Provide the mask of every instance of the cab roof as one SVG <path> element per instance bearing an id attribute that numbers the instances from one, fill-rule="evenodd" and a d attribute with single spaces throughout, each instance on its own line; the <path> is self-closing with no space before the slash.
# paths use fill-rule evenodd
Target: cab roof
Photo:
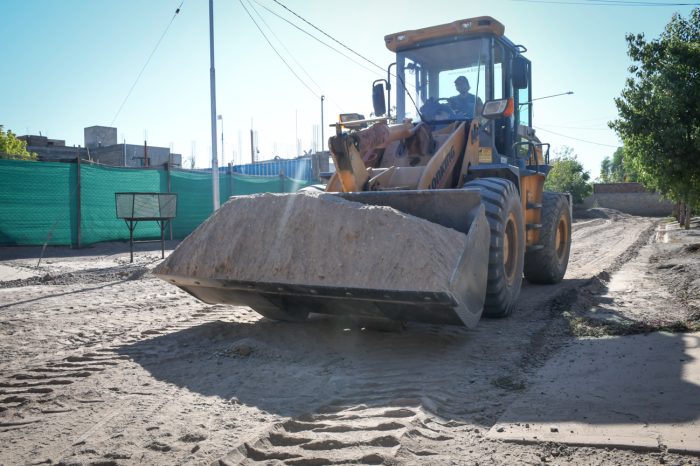
<path id="1" fill-rule="evenodd" d="M 474 36 L 488 34 L 492 34 L 498 36 L 503 36 L 505 28 L 503 24 L 489 16 L 483 16 L 479 17 L 471 18 L 456 21 L 449 23 L 414 30 L 410 30 L 387 35 L 385 37 L 385 43 L 387 48 L 393 52 L 399 51 L 413 47 L 422 42 L 432 40 L 444 38 L 455 38 L 461 36 Z"/>

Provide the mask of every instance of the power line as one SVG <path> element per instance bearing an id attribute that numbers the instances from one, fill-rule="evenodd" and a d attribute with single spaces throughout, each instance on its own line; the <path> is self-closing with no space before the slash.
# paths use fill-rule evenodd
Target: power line
<path id="1" fill-rule="evenodd" d="M 374 66 L 383 72 L 386 70 L 383 67 L 375 63 L 349 47 L 344 44 L 327 33 L 284 5 L 278 0 L 273 0 L 273 1 L 292 14 L 313 28 L 351 52 Z M 406 85 L 402 77 L 395 74 L 390 74 L 399 80 L 400 80 L 409 98 L 414 105 L 418 114 L 420 115 L 420 111 L 411 93 L 407 91 Z M 290 23 L 291 24 L 304 32 L 308 34 L 307 32 Z M 322 43 L 319 39 L 312 35 L 310 36 L 317 40 L 318 40 Z"/>
<path id="2" fill-rule="evenodd" d="M 633 0 L 586 0 L 588 1 L 613 4 L 629 4 L 632 6 L 664 6 L 691 5 L 693 4 L 676 3 L 657 1 Z"/>
<path id="3" fill-rule="evenodd" d="M 541 127 L 533 126 L 533 128 L 552 134 L 574 140 L 600 146 L 611 147 L 616 148 L 620 146 L 607 144 L 577 138 L 566 135 L 552 131 L 546 129 Z"/>
<path id="4" fill-rule="evenodd" d="M 113 126 L 117 118 L 130 96 L 132 92 L 159 46 L 174 21 L 175 17 L 179 14 L 184 3 L 184 0 L 182 0 L 180 4 L 173 14 L 173 16 L 160 37 L 151 53 L 148 57 L 146 61 L 127 94 L 113 118 L 109 126 Z"/>
<path id="5" fill-rule="evenodd" d="M 269 13 L 275 16 L 322 44 L 361 67 L 373 73 L 375 71 L 366 67 L 337 49 L 319 39 L 290 21 L 270 9 L 256 0 L 251 0 L 260 7 L 264 9 Z M 284 42 L 277 37 L 273 31 L 273 34 L 278 41 L 285 49 L 295 62 L 316 86 L 320 89 L 322 94 L 326 94 L 323 91 L 323 87 L 315 81 L 312 77 L 294 57 L 292 53 L 284 46 Z M 331 101 L 338 111 L 342 112 L 342 109 L 335 99 L 331 96 L 326 96 L 327 100 Z M 253 7 L 250 0 L 248 0 L 251 7 L 261 19 L 271 32 L 274 30 L 262 19 L 262 15 Z"/>
<path id="6" fill-rule="evenodd" d="M 590 127 L 572 126 L 564 125 L 550 124 L 546 124 L 546 126 L 551 127 L 566 129 L 584 130 L 597 131 L 609 131 L 610 129 L 611 128 L 605 127 Z"/>
<path id="7" fill-rule="evenodd" d="M 266 5 L 262 4 L 256 0 L 251 0 L 268 12 L 311 38 L 362 68 L 375 75 L 376 71 L 359 62 L 347 54 L 320 39 L 301 27 L 268 8 Z M 286 9 L 316 29 L 320 31 L 320 29 L 290 10 Z M 333 98 L 329 96 L 329 99 L 341 112 L 342 110 L 338 103 Z M 333 39 L 345 48 L 352 51 L 353 50 L 338 41 Z M 384 72 L 384 69 L 375 64 L 374 65 L 378 67 Z M 316 84 L 319 88 L 322 86 Z M 397 76 L 392 74 L 395 78 Z"/>
<path id="8" fill-rule="evenodd" d="M 357 65 L 370 72 L 375 73 L 375 70 L 367 67 L 361 63 L 325 42 L 321 40 L 312 34 L 273 11 L 266 6 L 260 3 L 256 0 L 254 0 L 257 4 L 272 14 L 318 42 L 351 61 Z"/>
<path id="9" fill-rule="evenodd" d="M 366 61 L 385 73 L 385 69 L 354 50 L 333 37 L 298 14 L 283 4 L 278 0 L 272 0 L 276 3 L 290 13 L 333 41 L 352 53 Z M 278 15 L 265 6 L 254 0 L 259 5 L 279 18 L 318 41 L 362 67 L 366 69 L 366 67 L 358 63 L 354 60 L 316 37 L 303 29 Z M 420 116 L 420 111 L 414 100 L 412 95 L 407 90 L 407 94 L 409 98 L 413 103 Z M 405 82 L 400 76 L 393 74 L 391 75 L 400 80 L 404 88 L 407 89 Z M 374 72 L 372 69 L 368 71 Z"/>
<path id="10" fill-rule="evenodd" d="M 386 71 L 383 67 L 375 63 L 354 50 L 347 46 L 316 26 L 305 19 L 293 11 L 283 4 L 278 0 L 273 0 L 273 1 L 292 14 L 307 24 L 321 33 L 341 46 L 359 57 L 364 60 L 376 67 L 382 71 Z"/>
<path id="11" fill-rule="evenodd" d="M 585 1 L 567 0 L 511 0 L 516 2 L 535 3 L 553 4 L 572 5 L 603 6 L 636 7 L 659 7 L 692 6 L 700 6 L 700 3 L 676 3 L 654 2 L 649 2 L 630 0 L 589 0 Z"/>
<path id="12" fill-rule="evenodd" d="M 271 42 L 265 33 L 255 20 L 245 5 L 242 0 L 238 0 L 244 9 L 257 28 L 263 36 L 269 45 L 280 59 L 286 65 L 289 70 L 297 79 L 303 85 L 318 99 L 321 97 L 303 80 L 299 76 L 277 50 Z"/>
<path id="13" fill-rule="evenodd" d="M 589 123 L 594 124 L 592 123 L 603 121 L 607 122 L 616 118 L 618 116 L 614 115 L 615 116 L 600 117 L 583 119 L 567 121 L 566 124 Z M 546 126 L 555 126 L 560 123 L 554 124 L 544 122 L 542 124 Z"/>
<path id="14" fill-rule="evenodd" d="M 322 44 L 366 70 L 375 73 L 376 71 L 367 67 L 341 51 L 337 49 L 285 18 L 276 13 L 256 0 L 252 0 L 257 4 L 272 14 L 318 42 Z M 287 8 L 287 10 L 301 19 L 305 22 L 329 37 L 330 36 L 297 14 Z M 338 43 L 345 48 L 351 51 L 369 62 L 369 60 L 351 49 L 337 40 L 331 37 L 331 39 Z M 375 67 L 379 68 L 383 72 L 387 71 L 380 66 L 370 61 Z M 398 79 L 397 75 L 391 72 L 391 76 Z M 411 87 L 415 87 L 412 84 Z"/>
<path id="15" fill-rule="evenodd" d="M 287 53 L 295 63 L 304 73 L 309 79 L 321 92 L 321 94 L 324 94 L 323 89 L 304 68 L 284 44 L 284 42 L 279 39 L 272 28 L 267 24 L 261 14 L 257 11 L 253 5 L 250 0 L 248 0 L 248 4 L 272 35 Z"/>

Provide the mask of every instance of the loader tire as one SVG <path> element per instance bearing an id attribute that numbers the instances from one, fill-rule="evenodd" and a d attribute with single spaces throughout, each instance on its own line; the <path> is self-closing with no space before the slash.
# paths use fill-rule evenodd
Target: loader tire
<path id="1" fill-rule="evenodd" d="M 465 188 L 479 188 L 481 192 L 481 201 L 485 208 L 485 213 L 490 229 L 490 243 L 487 287 L 483 315 L 489 317 L 504 317 L 510 315 L 516 307 L 522 282 L 525 246 L 525 237 L 522 207 L 518 191 L 513 183 L 503 178 L 483 178 L 471 181 L 465 184 Z"/>
<path id="2" fill-rule="evenodd" d="M 525 277 L 530 283 L 539 284 L 554 284 L 560 282 L 563 278 L 567 269 L 570 251 L 571 239 L 571 217 L 568 203 L 564 196 L 556 193 L 543 192 L 540 238 L 541 249 L 530 251 L 525 254 L 525 262 L 524 271 Z"/>

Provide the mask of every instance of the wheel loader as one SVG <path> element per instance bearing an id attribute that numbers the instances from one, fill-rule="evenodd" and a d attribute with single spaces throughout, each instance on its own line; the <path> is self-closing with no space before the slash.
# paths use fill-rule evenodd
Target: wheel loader
<path id="1" fill-rule="evenodd" d="M 313 187 L 299 193 L 231 199 L 191 235 L 154 271 L 159 277 L 178 286 L 205 302 L 244 305 L 273 320 L 298 321 L 313 313 L 475 326 L 481 316 L 505 317 L 516 309 L 523 277 L 533 284 L 552 284 L 561 281 L 567 268 L 571 239 L 571 199 L 567 194 L 542 191 L 549 168 L 549 145 L 540 141 L 532 127 L 531 63 L 523 56 L 527 49 L 504 37 L 504 25 L 490 17 L 478 17 L 385 36 L 386 47 L 397 56 L 387 70 L 387 77 L 372 84 L 373 118 L 355 114 L 342 114 L 328 143 L 336 171 L 323 187 Z M 313 197 L 326 216 L 294 222 L 292 217 L 310 214 L 304 210 L 291 210 Z M 210 240 L 217 230 L 218 241 Z M 403 222 L 399 228 L 390 222 Z"/>

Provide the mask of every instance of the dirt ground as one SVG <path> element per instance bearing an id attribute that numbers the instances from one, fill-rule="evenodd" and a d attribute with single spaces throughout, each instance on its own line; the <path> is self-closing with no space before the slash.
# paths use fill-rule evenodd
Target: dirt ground
<path id="1" fill-rule="evenodd" d="M 520 308 L 508 319 L 483 319 L 474 331 L 459 327 L 410 324 L 403 330 L 386 331 L 316 315 L 304 324 L 278 323 L 262 318 L 247 308 L 206 305 L 149 273 L 160 261 L 160 251 L 139 249 L 130 265 L 127 244 L 111 243 L 80 250 L 48 248 L 37 267 L 42 248 L 0 248 L 0 464 L 126 465 L 131 464 L 429 464 L 700 464 L 699 457 L 669 453 L 662 448 L 650 451 L 575 447 L 551 442 L 525 445 L 487 439 L 486 433 L 537 377 L 537 371 L 552 355 L 576 339 L 651 332 L 657 330 L 677 332 L 700 330 L 700 227 L 685 232 L 664 220 L 631 216 L 601 208 L 583 212 L 574 224 L 572 254 L 564 282 L 554 286 L 523 285 Z"/>

